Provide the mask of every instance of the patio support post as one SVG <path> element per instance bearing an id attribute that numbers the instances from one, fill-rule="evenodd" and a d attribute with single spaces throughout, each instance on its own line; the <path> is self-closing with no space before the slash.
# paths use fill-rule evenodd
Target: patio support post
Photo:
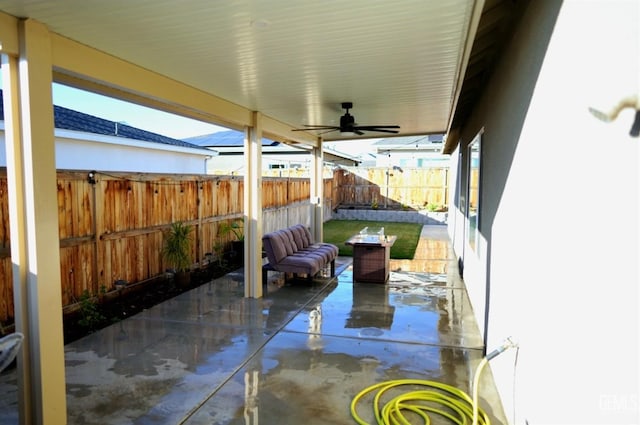
<path id="1" fill-rule="evenodd" d="M 245 260 L 244 273 L 245 297 L 256 298 L 262 297 L 262 188 L 262 166 L 261 161 L 262 149 L 262 115 L 258 112 L 253 112 L 252 119 L 252 126 L 246 128 L 244 147 L 245 168 L 244 183 L 244 226 L 245 233 L 244 256 Z"/>
<path id="2" fill-rule="evenodd" d="M 28 19 L 18 23 L 18 31 L 20 44 L 19 59 L 3 55 L 2 63 L 6 132 L 6 145 L 10 232 L 16 331 L 23 333 L 25 337 L 21 351 L 18 356 L 18 394 L 21 424 L 55 424 L 66 423 L 66 402 L 59 241 L 52 93 L 52 71 L 50 34 L 47 28 L 36 21 Z"/>
<path id="3" fill-rule="evenodd" d="M 322 139 L 318 138 L 318 147 L 312 148 L 311 175 L 311 185 L 310 189 L 311 195 L 311 231 L 315 240 L 319 242 L 323 241 L 323 192 L 324 188 L 323 175 L 323 154 Z"/>

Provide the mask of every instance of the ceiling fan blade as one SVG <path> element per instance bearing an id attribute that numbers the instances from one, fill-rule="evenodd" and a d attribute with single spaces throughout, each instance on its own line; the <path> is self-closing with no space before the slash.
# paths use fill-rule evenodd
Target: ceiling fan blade
<path id="1" fill-rule="evenodd" d="M 374 127 L 370 128 L 364 129 L 366 131 L 379 132 L 395 134 L 399 133 L 399 131 L 397 130 L 390 130 L 379 128 Z M 361 127 L 360 129 L 362 129 Z"/>
<path id="2" fill-rule="evenodd" d="M 333 126 L 321 126 L 309 125 L 305 125 L 305 128 L 294 129 L 291 131 L 307 131 L 312 130 L 310 131 L 319 130 L 335 130 L 339 129 L 339 127 Z"/>
<path id="3" fill-rule="evenodd" d="M 358 128 L 354 128 L 353 131 L 355 134 L 360 135 L 364 135 L 364 133 Z"/>
<path id="4" fill-rule="evenodd" d="M 320 135 L 328 133 L 335 131 L 339 130 L 337 129 L 339 128 L 334 128 L 318 133 L 318 135 Z"/>
<path id="5" fill-rule="evenodd" d="M 391 129 L 393 128 L 398 129 L 401 127 L 397 125 L 371 125 L 369 126 L 356 126 L 356 128 L 364 130 L 368 130 L 371 131 L 377 129 Z"/>

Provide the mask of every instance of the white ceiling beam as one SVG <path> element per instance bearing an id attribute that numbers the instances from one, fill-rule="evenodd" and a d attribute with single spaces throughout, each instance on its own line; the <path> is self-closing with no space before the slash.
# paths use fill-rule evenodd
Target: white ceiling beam
<path id="1" fill-rule="evenodd" d="M 294 142 L 313 147 L 319 147 L 318 137 L 306 132 L 293 132 L 292 127 L 274 119 L 263 115 L 262 121 L 263 131 L 264 135 L 272 140 L 285 143 Z"/>

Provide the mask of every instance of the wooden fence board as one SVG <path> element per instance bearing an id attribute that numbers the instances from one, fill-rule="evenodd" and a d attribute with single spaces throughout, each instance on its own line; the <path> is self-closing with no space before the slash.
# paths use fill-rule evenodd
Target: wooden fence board
<path id="1" fill-rule="evenodd" d="M 6 178 L 0 178 L 0 248 L 9 248 L 10 244 L 9 217 L 8 203 L 7 182 Z"/>
<path id="2" fill-rule="evenodd" d="M 407 169 L 367 168 L 351 167 L 335 171 L 334 178 L 340 193 L 333 198 L 339 203 L 333 205 L 364 206 L 371 206 L 376 204 L 381 208 L 385 206 L 392 208 L 402 207 L 419 209 L 431 204 L 442 206 L 448 205 L 448 168 L 417 168 Z"/>
<path id="3" fill-rule="evenodd" d="M 0 258 L 0 322 L 7 322 L 13 319 L 14 311 L 13 295 L 12 276 L 12 265 L 10 257 Z"/>

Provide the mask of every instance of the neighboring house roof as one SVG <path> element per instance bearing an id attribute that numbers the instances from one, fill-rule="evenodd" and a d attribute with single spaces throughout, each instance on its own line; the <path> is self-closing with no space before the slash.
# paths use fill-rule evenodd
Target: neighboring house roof
<path id="1" fill-rule="evenodd" d="M 244 148 L 244 133 L 242 132 L 232 130 L 228 130 L 184 139 L 184 140 L 201 147 L 215 148 L 222 147 L 237 147 Z M 281 143 L 264 138 L 262 138 L 262 146 L 277 146 Z"/>
<path id="2" fill-rule="evenodd" d="M 214 148 L 222 155 L 240 155 L 244 154 L 244 133 L 233 130 L 229 130 L 188 138 L 184 140 L 202 147 Z M 309 150 L 302 147 L 295 147 L 265 138 L 262 138 L 262 150 L 263 154 L 289 155 L 294 154 L 309 154 Z M 348 154 L 332 150 L 324 150 L 324 161 L 336 164 L 342 164 L 355 165 L 359 163 L 359 159 Z"/>
<path id="3" fill-rule="evenodd" d="M 143 130 L 124 124 L 104 119 L 66 108 L 54 105 L 54 128 L 104 135 L 114 136 L 143 141 L 190 148 L 201 149 L 201 147 L 185 141 L 164 136 L 151 132 Z M 0 89 L 0 121 L 4 121 L 3 94 Z"/>
<path id="4" fill-rule="evenodd" d="M 360 166 L 367 167 L 375 167 L 377 163 L 378 157 L 378 155 L 372 152 L 367 152 L 358 156 L 361 162 Z"/>
<path id="5" fill-rule="evenodd" d="M 443 146 L 443 140 L 444 136 L 441 133 L 436 135 L 410 136 L 381 139 L 373 144 L 377 151 L 400 150 L 410 150 L 412 151 L 427 150 L 431 151 L 442 150 Z"/>

